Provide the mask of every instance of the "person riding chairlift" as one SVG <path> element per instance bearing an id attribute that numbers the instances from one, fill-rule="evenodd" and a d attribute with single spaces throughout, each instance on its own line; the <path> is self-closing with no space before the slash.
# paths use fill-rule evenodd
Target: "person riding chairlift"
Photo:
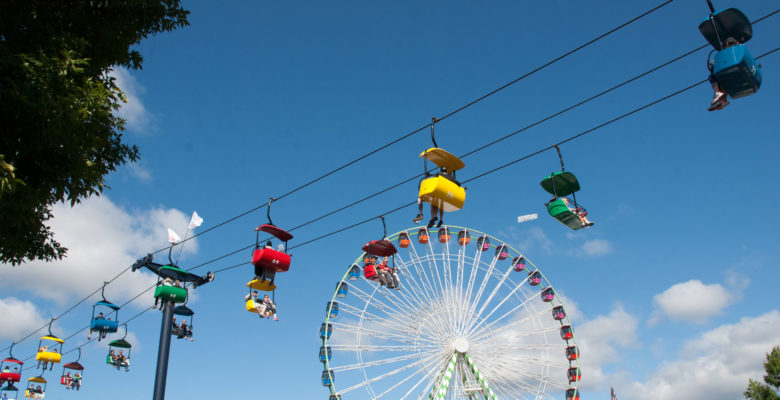
<path id="1" fill-rule="evenodd" d="M 570 204 L 570 200 L 566 197 L 561 197 L 561 199 L 568 209 L 573 213 L 579 218 L 581 222 L 583 227 L 588 227 L 594 225 L 594 223 L 589 221 L 586 216 L 587 216 L 587 212 L 580 207 L 572 207 Z"/>
<path id="2" fill-rule="evenodd" d="M 263 268 L 262 272 L 262 276 L 256 276 L 256 279 L 261 280 L 265 280 L 269 281 L 273 283 L 275 277 L 276 271 L 272 269 L 267 268 Z M 269 249 L 273 250 L 273 246 L 271 241 L 267 241 L 264 247 L 265 249 Z"/>
<path id="3" fill-rule="evenodd" d="M 708 111 L 713 111 L 722 109 L 729 104 L 727 91 L 718 83 L 713 74 L 714 66 L 714 61 L 708 64 L 708 68 L 710 72 L 708 79 L 714 91 L 714 95 L 709 108 Z M 724 49 L 735 45 L 740 44 L 733 38 L 726 39 Z"/>
<path id="4" fill-rule="evenodd" d="M 380 283 L 382 283 L 389 289 L 393 289 L 400 290 L 400 283 L 397 271 L 393 268 L 390 268 L 388 264 L 389 257 L 385 256 L 382 260 L 382 263 L 378 265 L 378 271 L 380 275 Z M 383 278 L 385 282 L 381 282 Z"/>
<path id="5" fill-rule="evenodd" d="M 273 316 L 274 320 L 278 322 L 278 318 L 276 314 L 276 307 L 269 297 L 268 295 L 264 295 L 262 301 L 266 311 L 266 317 L 267 319 Z"/>
<path id="6" fill-rule="evenodd" d="M 431 218 L 427 226 L 429 228 L 433 227 L 437 220 L 439 221 L 437 227 L 441 227 L 443 224 L 443 218 L 444 210 L 437 207 L 431 202 Z M 442 166 L 438 175 L 459 185 L 461 185 L 456 181 L 454 171 L 451 174 L 446 167 Z M 418 197 L 418 215 L 412 220 L 415 224 L 419 223 L 423 218 L 423 201 L 421 197 Z M 427 175 L 423 180 L 428 179 Z M 419 183 L 418 185 L 418 192 L 419 190 Z"/>

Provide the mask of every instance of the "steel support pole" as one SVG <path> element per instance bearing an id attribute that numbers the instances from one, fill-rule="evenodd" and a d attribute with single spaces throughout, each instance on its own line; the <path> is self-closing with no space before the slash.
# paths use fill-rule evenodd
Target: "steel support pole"
<path id="1" fill-rule="evenodd" d="M 166 387 L 168 363 L 170 350 L 171 338 L 172 320 L 174 304 L 173 302 L 161 299 L 163 312 L 159 345 L 157 362 L 156 375 L 154 389 L 154 400 L 164 400 Z"/>

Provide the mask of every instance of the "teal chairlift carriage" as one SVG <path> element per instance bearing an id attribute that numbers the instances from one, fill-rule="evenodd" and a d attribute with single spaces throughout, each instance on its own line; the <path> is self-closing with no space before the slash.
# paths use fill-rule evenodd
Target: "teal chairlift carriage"
<path id="1" fill-rule="evenodd" d="M 580 191 L 580 185 L 577 179 L 573 173 L 565 171 L 562 157 L 559 147 L 555 146 L 561 165 L 561 171 L 552 173 L 542 180 L 540 183 L 544 190 L 553 195 L 553 197 L 546 205 L 547 210 L 550 215 L 571 229 L 576 230 L 593 225 L 590 221 L 586 223 L 585 215 L 588 213 L 584 208 L 576 202 L 576 197 L 575 192 Z M 565 196 L 571 196 L 571 199 Z"/>

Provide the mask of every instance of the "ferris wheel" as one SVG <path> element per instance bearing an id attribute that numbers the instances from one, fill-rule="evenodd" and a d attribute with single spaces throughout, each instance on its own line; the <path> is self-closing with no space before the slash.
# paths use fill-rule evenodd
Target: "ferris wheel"
<path id="1" fill-rule="evenodd" d="M 468 228 L 445 226 L 435 230 L 413 228 L 367 244 L 359 258 L 346 269 L 325 309 L 325 318 L 320 327 L 321 344 L 319 358 L 323 365 L 322 382 L 330 392 L 329 400 L 350 399 L 579 399 L 577 385 L 581 377 L 578 365 L 579 353 L 568 317 L 554 289 L 537 268 L 520 253 L 496 238 Z"/>

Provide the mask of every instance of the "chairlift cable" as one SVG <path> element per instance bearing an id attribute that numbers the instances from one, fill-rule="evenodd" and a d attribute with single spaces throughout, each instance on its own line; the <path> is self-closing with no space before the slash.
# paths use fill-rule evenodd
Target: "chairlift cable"
<path id="1" fill-rule="evenodd" d="M 544 69 L 622 29 L 672 3 L 675 0 L 667 0 L 651 9 L 604 33 L 555 58 L 511 81 L 446 114 L 440 118 L 434 117 L 433 121 L 364 154 L 352 160 L 279 196 L 273 198 L 279 200 L 291 195 L 372 155 L 412 136 L 434 125 L 435 123 L 448 118 L 470 107 Z M 155 254 L 164 251 L 173 246 L 187 241 L 211 231 L 267 206 L 267 204 L 262 204 L 201 231 L 196 234 L 184 239 L 180 242 L 157 250 L 150 254 Z"/>
<path id="2" fill-rule="evenodd" d="M 569 142 L 637 113 L 660 103 L 696 87 L 708 81 L 705 79 L 637 108 L 582 132 L 541 149 L 520 158 L 487 171 L 463 181 L 464 184 L 473 181 L 530 158 L 545 152 L 558 146 Z M 344 227 L 290 247 L 290 249 L 300 247 L 375 220 L 377 217 L 373 216 L 348 226 Z M 385 216 L 398 211 L 404 208 L 414 205 L 417 201 L 412 201 L 381 214 Z M 780 46 L 757 57 L 759 59 L 780 50 Z M 220 271 L 231 269 L 246 264 L 245 262 L 237 265 L 221 269 Z M 228 253 L 232 255 L 247 248 Z M 206 262 L 196 267 L 203 266 L 211 262 Z M 223 256 L 218 259 L 226 258 Z"/>
<path id="3" fill-rule="evenodd" d="M 708 46 L 704 45 L 668 61 L 641 74 L 544 118 L 494 141 L 460 156 L 464 158 L 571 110 L 641 78 L 653 72 L 692 54 Z M 418 174 L 410 178 L 335 210 L 290 229 L 290 231 L 300 228 L 361 203 L 383 192 L 396 188 L 421 176 Z M 607 125 L 657 103 L 697 86 L 706 81 L 705 80 L 643 107 L 587 131 L 558 143 L 562 144 Z M 668 4 L 673 0 L 668 1 L 601 36 L 577 48 L 573 52 L 582 48 L 612 33 Z M 549 147 L 469 179 L 463 183 L 469 182 L 550 149 Z M 360 222 L 291 247 L 291 249 L 319 240 L 355 227 L 371 220 L 369 219 Z M 185 240 L 185 241 L 267 206 L 265 204 L 209 228 Z M 194 269 L 230 256 L 254 246 L 251 245 L 227 254 L 191 268 Z M 55 318 L 59 319 L 102 289 L 98 289 Z M 329 173 L 287 193 L 275 199 L 276 200 L 283 198 L 336 171 L 334 170 Z M 383 149 L 432 125 L 429 124 L 374 151 Z M 780 13 L 780 8 L 754 21 L 753 25 Z M 49 324 L 45 324 L 15 343 L 22 342 L 35 334 Z M 518 81 L 518 79 L 480 98 L 481 100 Z M 109 284 L 126 272 L 131 267 L 127 267 L 109 281 Z M 755 58 L 758 59 L 780 50 L 779 47 Z M 411 202 L 389 212 L 394 212 L 415 203 Z M 246 263 L 221 269 L 219 272 L 237 267 Z M 153 254 L 169 249 L 171 245 L 154 252 Z M 150 290 L 149 288 L 129 301 L 131 301 Z M 343 165 L 340 169 L 359 161 L 355 160 L 349 164 Z M 454 114 L 454 112 L 444 116 L 440 120 L 444 119 Z M 7 346 L 0 351 L 5 351 L 11 347 Z M 459 111 L 468 107 L 462 107 Z"/>
<path id="4" fill-rule="evenodd" d="M 674 97 L 709 81 L 706 79 L 688 86 L 637 108 L 584 131 L 522 157 L 489 170 L 463 181 L 464 184 L 473 181 L 540 154 L 561 145 L 572 141 L 637 113 Z M 290 249 L 297 248 L 353 228 L 372 221 L 376 219 L 376 215 L 353 224 L 309 240 L 291 247 Z M 410 206 L 416 204 L 416 200 L 402 205 L 391 210 L 381 213 L 382 217 L 388 215 Z M 207 262 L 192 268 L 193 269 L 200 267 L 217 260 L 247 249 L 246 247 L 220 257 L 212 261 Z M 757 60 L 774 53 L 780 51 L 780 47 L 777 47 L 754 58 Z M 133 301 L 156 286 L 156 284 L 137 295 L 121 305 L 123 306 Z M 218 273 L 247 264 L 245 261 L 239 264 L 218 270 Z M 125 322 L 128 322 L 153 308 L 147 308 L 130 319 Z M 93 294 L 97 293 L 101 289 L 97 289 Z M 38 329 L 39 330 L 49 325 L 48 324 Z M 779 10 L 769 15 L 776 14 Z M 29 357 L 26 361 L 33 357 Z"/>

